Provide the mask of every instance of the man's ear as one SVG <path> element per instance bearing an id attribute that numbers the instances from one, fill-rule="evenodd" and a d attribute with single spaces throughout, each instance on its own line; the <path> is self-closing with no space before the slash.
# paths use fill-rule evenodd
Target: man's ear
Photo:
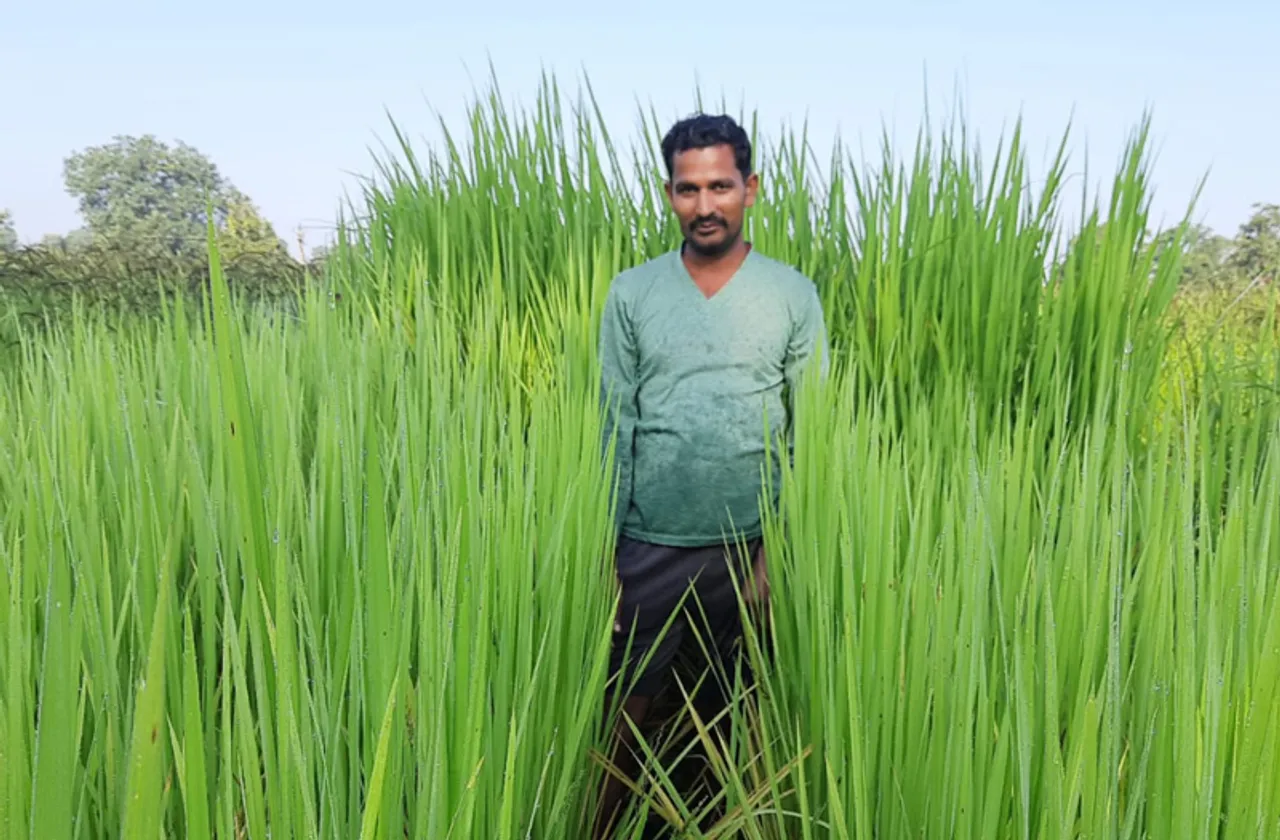
<path id="1" fill-rule="evenodd" d="M 746 196 L 745 205 L 749 207 L 753 206 L 757 197 L 759 188 L 759 174 L 754 172 L 746 179 Z"/>

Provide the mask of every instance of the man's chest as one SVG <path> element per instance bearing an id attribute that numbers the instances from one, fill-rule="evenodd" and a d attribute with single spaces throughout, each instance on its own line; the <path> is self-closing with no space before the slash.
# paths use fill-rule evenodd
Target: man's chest
<path id="1" fill-rule="evenodd" d="M 791 319 L 786 303 L 780 296 L 766 291 L 732 289 L 726 286 L 709 299 L 656 299 L 649 301 L 636 314 L 636 338 L 641 376 L 668 372 L 713 370 L 718 367 L 757 370 L 762 373 L 775 373 L 783 368 L 791 331 Z"/>

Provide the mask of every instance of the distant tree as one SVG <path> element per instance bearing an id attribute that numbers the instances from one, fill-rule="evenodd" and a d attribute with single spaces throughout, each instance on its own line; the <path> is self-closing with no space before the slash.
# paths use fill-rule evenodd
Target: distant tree
<path id="1" fill-rule="evenodd" d="M 1185 287 L 1221 287 L 1232 284 L 1234 271 L 1231 262 L 1233 243 L 1231 239 L 1215 233 L 1204 225 L 1188 225 L 1181 242 L 1182 270 L 1181 285 Z M 1171 244 L 1177 230 L 1167 229 L 1156 235 L 1158 258 L 1163 258 Z"/>
<path id="2" fill-rule="evenodd" d="M 141 259 L 171 258 L 186 262 L 203 260 L 207 252 L 208 205 L 212 204 L 214 228 L 223 232 L 235 214 L 237 231 L 230 236 L 242 239 L 247 248 L 275 250 L 268 243 L 279 240 L 241 192 L 220 173 L 214 162 L 196 149 L 182 142 L 169 146 L 149 134 L 141 137 L 117 136 L 110 143 L 81 150 L 67 158 L 63 167 L 66 189 L 76 200 L 90 232 L 99 240 Z"/>
<path id="3" fill-rule="evenodd" d="M 1239 229 L 1231 259 L 1232 263 L 1243 275 L 1243 279 L 1250 282 L 1260 277 L 1270 282 L 1280 270 L 1280 204 L 1253 204 L 1254 213 Z"/>
<path id="4" fill-rule="evenodd" d="M 87 228 L 78 228 L 69 232 L 63 239 L 64 246 L 68 251 L 73 253 L 83 251 L 87 249 L 93 244 L 94 238 L 92 233 Z"/>
<path id="5" fill-rule="evenodd" d="M 78 228 L 65 235 L 57 234 L 47 234 L 37 243 L 40 247 L 49 250 L 55 250 L 70 254 L 83 252 L 93 244 L 93 236 L 87 229 Z"/>
<path id="6" fill-rule="evenodd" d="M 19 241 L 11 214 L 8 210 L 0 209 L 0 250 L 7 251 L 12 251 L 18 247 Z"/>
<path id="7" fill-rule="evenodd" d="M 236 192 L 229 198 L 226 217 L 219 241 L 220 247 L 230 259 L 247 256 L 265 260 L 290 259 L 286 245 L 275 233 L 271 224 L 261 216 L 256 206 L 246 197 Z"/>
<path id="8" fill-rule="evenodd" d="M 328 273 L 330 261 L 336 259 L 339 252 L 333 245 L 321 244 L 312 248 L 305 262 L 305 270 L 314 278 L 324 278 Z"/>

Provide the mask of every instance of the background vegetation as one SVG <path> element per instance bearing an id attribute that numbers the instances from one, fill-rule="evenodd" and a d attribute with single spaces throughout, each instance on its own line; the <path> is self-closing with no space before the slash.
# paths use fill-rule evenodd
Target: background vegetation
<path id="1" fill-rule="evenodd" d="M 182 293 L 195 301 L 209 286 L 206 225 L 211 220 L 220 237 L 228 277 L 238 292 L 255 299 L 285 304 L 310 268 L 314 269 L 323 252 L 313 253 L 307 261 L 293 255 L 249 198 L 223 177 L 213 162 L 182 141 L 170 146 L 152 136 L 122 137 L 70 154 L 63 163 L 66 192 L 76 199 L 84 225 L 64 235 L 51 234 L 34 243 L 19 244 L 10 213 L 0 208 L 0 304 L 15 315 L 37 322 L 64 314 L 77 301 L 93 307 L 137 315 L 156 315 L 160 302 Z"/>
<path id="2" fill-rule="evenodd" d="M 600 461 L 595 325 L 611 277 L 679 241 L 662 201 L 657 122 L 646 118 L 640 162 L 625 166 L 588 96 L 568 104 L 550 80 L 527 112 L 487 95 L 443 147 L 383 159 L 322 265 L 303 272 L 238 194 L 189 150 L 129 139 L 71 159 L 67 185 L 82 197 L 88 241 L 6 254 L 11 336 L 0 392 L 0 625 L 0 824 L 11 837 L 581 837 L 601 774 L 603 692 L 613 605 L 607 464 Z M 766 632 L 749 638 L 761 682 L 743 689 L 720 738 L 682 702 L 674 726 L 645 740 L 653 759 L 628 828 L 664 823 L 694 837 L 1255 837 L 1280 835 L 1280 422 L 1274 207 L 1227 240 L 1189 226 L 1150 231 L 1144 124 L 1078 225 L 1061 222 L 1067 157 L 1031 178 L 1017 131 L 985 162 L 959 125 L 925 126 L 913 158 L 862 165 L 837 147 L 822 166 L 801 135 L 757 133 L 764 197 L 749 215 L 752 241 L 819 282 L 836 352 L 833 374 L 798 393 L 797 451 L 767 536 L 774 604 Z M 668 775 L 687 746 L 679 731 L 703 744 L 711 798 L 691 796 Z M 132 272 L 135 253 L 188 268 Z"/>

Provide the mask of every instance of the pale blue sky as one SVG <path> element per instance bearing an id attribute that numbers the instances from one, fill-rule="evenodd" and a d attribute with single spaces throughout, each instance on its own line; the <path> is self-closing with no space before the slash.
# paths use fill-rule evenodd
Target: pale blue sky
<path id="1" fill-rule="evenodd" d="M 690 111 L 695 80 L 709 93 L 759 109 L 766 128 L 808 115 L 815 144 L 825 153 L 837 127 L 848 140 L 874 142 L 885 120 L 909 143 L 920 121 L 926 75 L 934 102 L 949 104 L 958 84 L 971 126 L 989 145 L 1020 112 L 1025 119 L 1036 166 L 1074 113 L 1076 148 L 1089 144 L 1091 181 L 1111 175 L 1124 139 L 1149 105 L 1154 111 L 1156 212 L 1171 221 L 1181 215 L 1200 175 L 1210 174 L 1197 215 L 1222 232 L 1233 233 L 1256 201 L 1280 202 L 1280 66 L 1274 60 L 1280 11 L 1273 3 L 1079 0 L 1054 7 L 1009 0 L 976 0 L 966 3 L 627 3 L 608 13 L 606 4 L 547 0 L 530 7 L 504 0 L 458 4 L 222 0 L 217 3 L 14 1 L 0 19 L 0 70 L 6 104 L 0 111 L 0 206 L 12 210 L 23 241 L 79 225 L 74 201 L 62 190 L 61 165 L 66 154 L 121 134 L 153 133 L 166 141 L 185 140 L 210 156 L 223 172 L 255 201 L 293 248 L 301 224 L 310 248 L 321 241 L 351 174 L 371 172 L 371 150 L 390 137 L 386 110 L 416 138 L 435 137 L 432 106 L 456 122 L 474 85 L 484 84 L 491 56 L 506 94 L 529 101 L 544 65 L 572 89 L 585 69 L 616 131 L 627 142 L 637 137 L 636 100 L 653 104 L 664 119 Z"/>

